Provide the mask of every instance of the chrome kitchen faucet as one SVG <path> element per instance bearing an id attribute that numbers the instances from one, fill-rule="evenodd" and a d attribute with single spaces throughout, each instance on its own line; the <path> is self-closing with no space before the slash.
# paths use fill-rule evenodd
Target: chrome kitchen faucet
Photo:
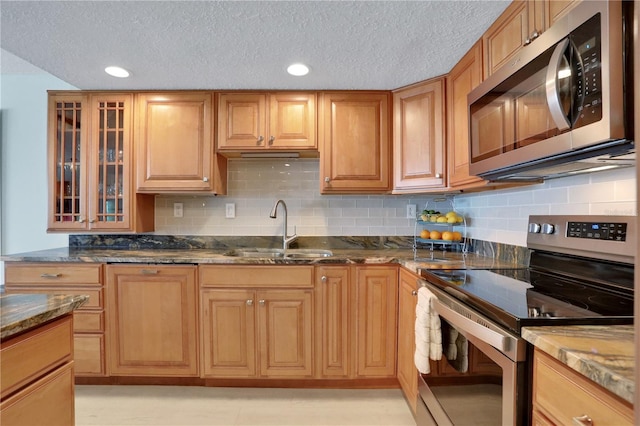
<path id="1" fill-rule="evenodd" d="M 282 199 L 278 199 L 274 205 L 270 214 L 270 218 L 276 219 L 277 215 L 277 209 L 279 204 L 281 204 L 284 210 L 283 231 L 283 250 L 287 250 L 290 243 L 296 240 L 298 237 L 295 232 L 295 226 L 294 229 L 294 235 L 287 237 L 287 217 L 288 215 L 286 203 Z"/>

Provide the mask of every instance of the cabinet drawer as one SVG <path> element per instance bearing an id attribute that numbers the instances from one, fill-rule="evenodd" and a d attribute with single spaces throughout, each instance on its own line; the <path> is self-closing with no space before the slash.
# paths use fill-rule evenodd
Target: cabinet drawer
<path id="1" fill-rule="evenodd" d="M 201 286 L 216 287 L 296 287 L 311 288 L 314 284 L 314 266 L 228 266 L 200 266 L 199 270 Z"/>
<path id="2" fill-rule="evenodd" d="M 633 409 L 630 405 L 610 392 L 541 351 L 536 350 L 534 358 L 534 376 L 533 399 L 534 407 L 556 424 L 573 424 L 572 419 L 579 416 L 586 415 L 592 419 L 594 425 L 602 425 L 607 424 L 620 426 L 633 424 Z"/>
<path id="3" fill-rule="evenodd" d="M 54 263 L 14 263 L 7 262 L 5 265 L 5 284 L 45 284 L 50 285 L 69 284 L 92 285 L 101 285 L 102 271 L 102 264 Z"/>
<path id="4" fill-rule="evenodd" d="M 104 335 L 100 334 L 84 334 L 74 336 L 74 354 L 75 376 L 106 376 L 105 343 Z"/>
<path id="5" fill-rule="evenodd" d="M 0 354 L 2 361 L 0 368 L 0 378 L 1 390 L 0 397 L 4 397 L 56 367 L 71 360 L 73 335 L 71 314 L 60 319 L 19 336 L 1 343 Z"/>
<path id="6" fill-rule="evenodd" d="M 43 425 L 75 425 L 73 362 L 69 362 L 60 368 L 42 378 L 3 401 L 0 405 L 2 426 Z"/>
<path id="7" fill-rule="evenodd" d="M 74 314 L 74 332 L 95 332 L 104 332 L 104 312 L 79 311 L 75 311 Z"/>
<path id="8" fill-rule="evenodd" d="M 54 293 L 58 294 L 77 295 L 85 295 L 89 296 L 88 301 L 76 311 L 103 309 L 104 308 L 103 289 L 89 288 L 85 289 L 57 287 L 47 288 L 38 286 L 37 288 L 33 285 L 19 285 L 7 284 L 6 287 L 7 293 L 40 294 L 46 293 L 50 294 Z"/>

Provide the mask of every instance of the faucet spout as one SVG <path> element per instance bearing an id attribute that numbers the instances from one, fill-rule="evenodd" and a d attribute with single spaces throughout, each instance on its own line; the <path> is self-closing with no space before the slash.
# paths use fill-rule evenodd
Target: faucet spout
<path id="1" fill-rule="evenodd" d="M 283 205 L 282 206 L 284 210 L 283 227 L 283 250 L 288 249 L 290 243 L 294 242 L 298 238 L 296 234 L 294 228 L 294 234 L 290 236 L 287 236 L 287 219 L 288 213 L 286 204 L 284 200 L 278 199 L 274 205 L 269 216 L 274 219 L 277 217 L 277 210 L 279 205 Z"/>

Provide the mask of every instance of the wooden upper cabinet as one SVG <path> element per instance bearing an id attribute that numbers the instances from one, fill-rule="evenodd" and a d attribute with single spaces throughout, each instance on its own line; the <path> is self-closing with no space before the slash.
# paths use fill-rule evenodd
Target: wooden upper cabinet
<path id="1" fill-rule="evenodd" d="M 391 157 L 390 92 L 327 92 L 322 94 L 322 109 L 319 115 L 319 127 L 320 165 L 321 193 L 388 193 L 391 186 Z"/>
<path id="2" fill-rule="evenodd" d="M 403 193 L 422 192 L 434 188 L 444 188 L 446 180 L 444 106 L 444 78 L 438 78 L 398 90 L 393 94 L 394 124 L 393 150 L 394 154 L 394 188 L 393 193 Z"/>
<path id="3" fill-rule="evenodd" d="M 306 93 L 281 92 L 279 93 L 223 93 L 219 95 L 218 128 L 218 151 L 226 155 L 234 156 L 241 152 L 272 150 L 311 151 L 310 156 L 315 156 L 317 148 L 316 131 L 316 93 Z"/>
<path id="4" fill-rule="evenodd" d="M 522 47 L 535 42 L 535 39 L 578 4 L 582 0 L 514 0 L 485 33 L 482 38 L 483 42 L 485 59 L 484 66 L 484 75 L 485 79 L 511 60 L 519 52 Z"/>
<path id="5" fill-rule="evenodd" d="M 226 161 L 214 156 L 213 129 L 213 96 L 211 92 L 168 92 L 166 93 L 138 93 L 138 111 L 136 123 L 137 133 L 137 188 L 139 192 L 153 192 L 197 191 L 226 194 Z"/>
<path id="6" fill-rule="evenodd" d="M 48 231 L 148 232 L 154 229 L 154 201 L 152 197 L 134 194 L 132 182 L 133 166 L 132 124 L 133 110 L 133 95 L 129 93 L 69 92 L 49 92 L 48 150 L 49 176 L 49 208 Z"/>
<path id="7" fill-rule="evenodd" d="M 448 131 L 447 150 L 449 187 L 454 188 L 476 184 L 484 186 L 485 180 L 469 174 L 470 149 L 469 144 L 469 122 L 467 94 L 482 82 L 482 42 L 477 42 L 465 56 L 456 64 L 447 77 L 447 107 Z"/>
<path id="8" fill-rule="evenodd" d="M 501 67 L 509 62 L 524 45 L 529 36 L 528 29 L 527 2 L 523 0 L 514 0 L 503 13 L 491 26 L 484 34 L 482 38 L 485 58 L 484 69 L 484 77 L 486 78 L 491 75 Z"/>

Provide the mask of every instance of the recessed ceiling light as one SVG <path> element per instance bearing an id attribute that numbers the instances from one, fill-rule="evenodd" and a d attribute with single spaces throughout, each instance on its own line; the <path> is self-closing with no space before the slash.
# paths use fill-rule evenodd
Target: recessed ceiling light
<path id="1" fill-rule="evenodd" d="M 291 65 L 287 68 L 287 72 L 292 75 L 297 76 L 303 76 L 309 73 L 309 68 L 305 65 L 301 63 L 296 63 Z"/>
<path id="2" fill-rule="evenodd" d="M 120 67 L 114 66 L 110 66 L 105 68 L 105 72 L 110 75 L 116 77 L 121 78 L 125 78 L 129 76 L 130 75 L 128 71 Z"/>

